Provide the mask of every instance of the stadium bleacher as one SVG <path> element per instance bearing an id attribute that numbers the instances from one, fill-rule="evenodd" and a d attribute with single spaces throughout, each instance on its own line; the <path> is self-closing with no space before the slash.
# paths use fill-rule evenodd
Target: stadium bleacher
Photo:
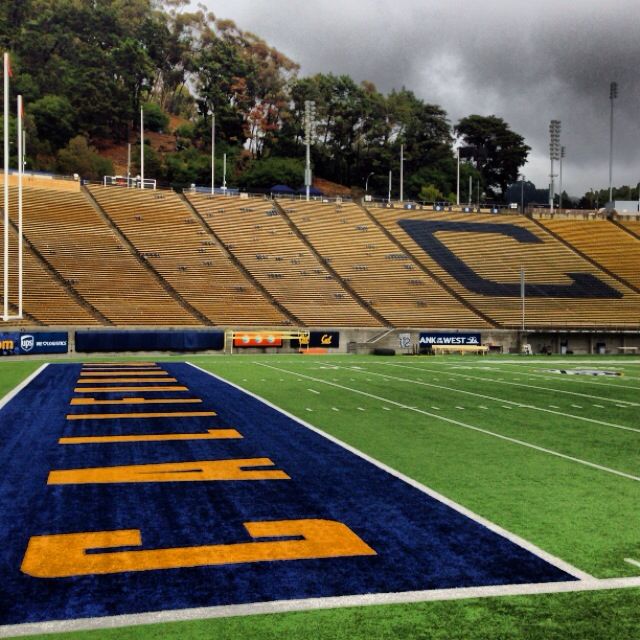
<path id="1" fill-rule="evenodd" d="M 270 200 L 258 199 L 244 199 L 194 194 L 189 199 L 212 229 L 225 244 L 229 250 L 264 288 L 296 318 L 303 324 L 311 326 L 341 326 L 362 327 L 377 326 L 382 324 L 358 302 L 334 277 L 282 218 L 278 209 Z"/>
<path id="2" fill-rule="evenodd" d="M 91 194 L 137 250 L 185 300 L 214 324 L 265 325 L 283 325 L 290 319 L 268 300 L 225 254 L 213 236 L 176 193 L 169 191 L 147 191 L 106 187 L 91 187 Z"/>
<path id="3" fill-rule="evenodd" d="M 526 321 L 528 328 L 636 328 L 640 325 L 639 222 L 578 219 L 531 219 L 515 214 L 473 214 L 392 208 L 362 209 L 359 204 L 235 197 L 194 193 L 183 197 L 174 192 L 94 186 L 77 192 L 31 187 L 25 187 L 25 286 L 24 309 L 32 323 L 59 325 L 174 326 L 219 325 L 232 327 L 275 326 L 514 329 L 521 326 L 520 269 L 524 269 L 526 284 Z M 16 220 L 16 189 L 11 187 L 11 219 Z M 15 265 L 15 231 L 12 227 L 11 256 Z M 11 303 L 17 299 L 16 282 L 11 280 Z"/>
<path id="4" fill-rule="evenodd" d="M 328 203 L 295 201 L 287 205 L 288 215 L 322 257 L 329 261 L 333 269 L 370 305 L 395 327 L 419 327 L 427 323 L 432 327 L 486 327 L 491 325 L 456 299 L 388 238 L 359 205 L 352 203 Z"/>
<path id="5" fill-rule="evenodd" d="M 400 209 L 374 209 L 376 218 L 416 258 L 474 306 L 504 327 L 518 327 L 522 320 L 520 289 L 520 269 L 524 269 L 526 284 L 526 320 L 529 326 L 570 327 L 637 326 L 640 318 L 640 296 L 575 253 L 527 218 L 516 215 L 473 215 L 417 211 L 407 212 Z"/>
<path id="6" fill-rule="evenodd" d="M 178 304 L 120 241 L 115 233 L 92 206 L 83 193 L 68 193 L 52 190 L 25 188 L 24 193 L 25 220 L 24 225 L 25 236 L 70 287 L 103 316 L 107 323 L 118 325 L 195 325 L 199 322 Z M 11 217 L 15 219 L 17 192 L 12 190 Z"/>
<path id="7" fill-rule="evenodd" d="M 607 220 L 541 220 L 540 223 L 549 230 L 574 247 L 583 254 L 636 289 L 640 289 L 640 273 L 638 266 L 640 251 L 640 239 L 636 238 L 624 229 Z"/>

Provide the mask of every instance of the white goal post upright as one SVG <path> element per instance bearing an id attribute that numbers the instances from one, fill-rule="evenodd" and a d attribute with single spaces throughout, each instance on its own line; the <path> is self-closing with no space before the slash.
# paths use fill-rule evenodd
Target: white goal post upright
<path id="1" fill-rule="evenodd" d="M 3 320 L 6 322 L 9 318 L 9 308 L 8 304 L 9 290 L 9 54 L 5 51 L 4 56 L 4 165 L 4 217 L 3 222 L 4 226 L 3 249 Z"/>
<path id="2" fill-rule="evenodd" d="M 24 162 L 23 129 L 23 100 L 22 95 L 17 95 L 17 110 L 18 124 L 17 129 L 18 151 L 18 314 L 17 319 L 22 319 L 23 315 L 23 184 Z"/>
<path id="3" fill-rule="evenodd" d="M 9 209 L 9 168 L 10 164 L 9 131 L 10 122 L 9 115 L 9 79 L 11 75 L 9 53 L 5 51 L 4 56 L 4 212 L 3 221 L 4 225 L 3 246 L 3 321 L 20 320 L 23 316 L 23 230 L 22 207 L 23 159 L 23 111 L 22 96 L 17 97 L 17 132 L 18 170 L 18 315 L 9 316 L 9 278 L 10 272 L 9 245 L 9 226 L 10 222 Z"/>

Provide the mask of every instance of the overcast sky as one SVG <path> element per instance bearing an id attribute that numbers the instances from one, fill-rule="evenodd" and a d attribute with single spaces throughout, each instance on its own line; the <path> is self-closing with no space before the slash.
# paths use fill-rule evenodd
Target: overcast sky
<path id="1" fill-rule="evenodd" d="M 383 93 L 406 86 L 424 100 L 443 106 L 452 122 L 472 113 L 501 116 L 533 148 L 523 173 L 540 188 L 549 182 L 548 129 L 550 119 L 562 120 L 561 142 L 567 149 L 563 168 L 565 189 L 572 195 L 581 195 L 591 187 L 608 188 L 610 81 L 618 82 L 619 97 L 615 102 L 614 185 L 637 184 L 640 180 L 640 0 L 207 0 L 203 1 L 219 18 L 234 19 L 239 28 L 256 33 L 301 65 L 301 76 L 319 72 L 350 75 L 355 81 L 371 80 Z"/>

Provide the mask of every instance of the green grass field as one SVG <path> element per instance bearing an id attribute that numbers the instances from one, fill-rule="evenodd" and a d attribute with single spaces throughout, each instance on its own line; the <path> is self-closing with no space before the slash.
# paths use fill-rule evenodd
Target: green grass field
<path id="1" fill-rule="evenodd" d="M 631 357 L 569 358 L 464 357 L 394 358 L 343 356 L 320 357 L 243 355 L 230 357 L 192 357 L 187 360 L 237 384 L 405 474 L 597 578 L 640 576 L 640 568 L 624 559 L 640 559 L 640 359 Z M 48 638 L 137 639 L 161 638 L 285 638 L 289 639 L 326 638 L 362 639 L 381 638 L 573 638 L 640 639 L 640 588 L 589 592 L 506 597 L 327 610 L 207 620 L 43 636 Z M 42 362 L 0 362 L 0 394 L 4 395 Z M 619 377 L 592 377 L 554 374 L 548 370 L 580 367 L 607 369 L 625 374 Z"/>

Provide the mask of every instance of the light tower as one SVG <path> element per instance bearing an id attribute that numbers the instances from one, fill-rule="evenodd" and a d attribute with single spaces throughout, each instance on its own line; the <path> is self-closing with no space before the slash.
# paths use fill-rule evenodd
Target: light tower
<path id="1" fill-rule="evenodd" d="M 304 124 L 306 152 L 305 180 L 306 194 L 306 200 L 309 201 L 310 197 L 310 188 L 312 185 L 311 158 L 310 153 L 310 147 L 313 141 L 315 130 L 315 110 L 316 106 L 314 101 L 306 100 L 305 105 Z"/>
<path id="2" fill-rule="evenodd" d="M 559 210 L 561 211 L 563 207 L 563 160 L 565 157 L 565 146 L 560 146 L 560 158 L 559 181 Z"/>
<path id="3" fill-rule="evenodd" d="M 549 125 L 550 139 L 550 143 L 549 147 L 550 153 L 550 164 L 551 168 L 550 173 L 550 179 L 549 200 L 551 213 L 554 209 L 555 182 L 554 181 L 556 174 L 554 174 L 554 160 L 560 160 L 560 140 L 561 122 L 558 120 L 551 120 Z"/>
<path id="4" fill-rule="evenodd" d="M 610 110 L 610 148 L 609 171 L 609 201 L 613 202 L 612 185 L 613 150 L 613 140 L 614 118 L 614 101 L 618 96 L 618 86 L 616 82 L 611 82 L 610 87 L 610 101 L 611 105 Z"/>

